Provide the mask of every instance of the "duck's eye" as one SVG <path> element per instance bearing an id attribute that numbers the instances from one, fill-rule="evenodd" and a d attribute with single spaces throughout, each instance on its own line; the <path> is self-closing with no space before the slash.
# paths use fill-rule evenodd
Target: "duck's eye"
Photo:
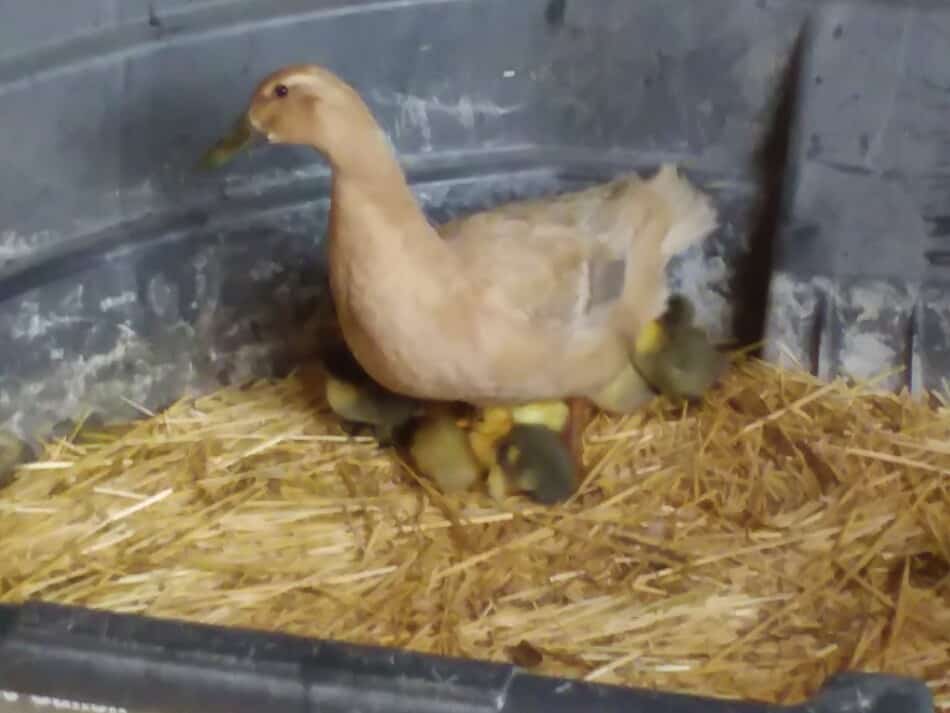
<path id="1" fill-rule="evenodd" d="M 274 93 L 278 98 L 282 98 L 288 95 L 289 90 L 287 86 L 283 84 L 277 84 L 274 89 Z"/>

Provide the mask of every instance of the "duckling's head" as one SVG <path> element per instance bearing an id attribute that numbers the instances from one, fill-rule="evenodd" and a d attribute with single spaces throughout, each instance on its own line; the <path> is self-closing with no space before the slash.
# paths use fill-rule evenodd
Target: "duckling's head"
<path id="1" fill-rule="evenodd" d="M 691 330 L 695 316 L 695 308 L 692 302 L 684 295 L 676 293 L 670 296 L 667 300 L 666 308 L 663 313 L 646 324 L 637 336 L 635 342 L 635 351 L 641 355 L 657 355 L 679 340 L 680 335 Z"/>
<path id="2" fill-rule="evenodd" d="M 307 145 L 325 153 L 333 144 L 342 144 L 353 131 L 373 124 L 373 120 L 358 93 L 330 70 L 316 65 L 298 64 L 277 70 L 260 81 L 252 95 L 245 113 L 238 121 L 229 135 L 219 141 L 206 154 L 202 162 L 206 168 L 220 165 L 251 144 L 256 136 L 263 136 L 269 143 Z"/>
<path id="3" fill-rule="evenodd" d="M 725 370 L 726 360 L 712 342 L 704 329 L 694 323 L 695 307 L 687 297 L 678 294 L 670 297 L 665 312 L 647 324 L 637 336 L 633 356 L 635 368 L 654 390 L 671 397 L 697 401 L 716 383 Z"/>

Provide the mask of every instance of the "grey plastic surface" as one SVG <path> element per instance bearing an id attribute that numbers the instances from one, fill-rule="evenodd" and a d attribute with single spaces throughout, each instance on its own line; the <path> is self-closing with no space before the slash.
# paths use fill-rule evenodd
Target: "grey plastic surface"
<path id="1" fill-rule="evenodd" d="M 950 10 L 941 2 L 834 2 L 814 0 L 298 0 L 86 0 L 80 2 L 0 0 L 0 126 L 4 127 L 0 196 L 0 424 L 24 436 L 44 436 L 57 423 L 91 409 L 116 418 L 137 415 L 127 400 L 155 409 L 186 392 L 283 370 L 313 351 L 314 337 L 307 329 L 324 294 L 321 243 L 326 218 L 327 166 L 307 149 L 262 147 L 217 174 L 193 173 L 196 157 L 229 126 L 260 76 L 288 62 L 312 61 L 328 65 L 360 89 L 392 137 L 423 202 L 437 220 L 514 197 L 558 191 L 668 160 L 678 161 L 719 202 L 724 224 L 708 244 L 677 261 L 672 281 L 701 303 L 700 318 L 719 338 L 768 336 L 767 356 L 794 355 L 818 373 L 864 375 L 895 365 L 914 366 L 889 384 L 935 387 L 950 374 L 950 122 Z"/>
<path id="2" fill-rule="evenodd" d="M 846 672 L 830 676 L 808 700 L 792 705 L 704 697 L 542 676 L 508 664 L 433 656 L 404 651 L 177 621 L 30 602 L 16 607 L 0 607 L 0 713 L 24 713 L 52 708 L 62 710 L 118 710 L 127 713 L 236 713 L 317 711 L 326 713 L 578 713 L 596 710 L 612 713 L 934 713 L 933 695 L 922 681 L 889 675 Z"/>

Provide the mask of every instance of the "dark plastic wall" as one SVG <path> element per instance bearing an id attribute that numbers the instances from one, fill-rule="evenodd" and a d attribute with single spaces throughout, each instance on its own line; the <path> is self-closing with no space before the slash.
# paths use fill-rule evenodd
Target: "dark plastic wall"
<path id="1" fill-rule="evenodd" d="M 838 2 L 799 0 L 332 0 L 290 1 L 0 0 L 0 124 L 4 129 L 0 200 L 0 425 L 22 434 L 45 434 L 56 422 L 92 408 L 114 417 L 135 415 L 125 398 L 155 409 L 183 392 L 282 370 L 314 347 L 306 329 L 324 293 L 319 246 L 326 216 L 327 166 L 303 149 L 263 147 L 218 174 L 198 175 L 191 170 L 198 156 L 231 122 L 260 76 L 287 62 L 311 61 L 329 65 L 362 91 L 401 152 L 421 198 L 437 220 L 511 197 L 563 190 L 634 168 L 650 170 L 661 160 L 677 160 L 718 199 L 724 224 L 709 244 L 677 261 L 673 281 L 701 301 L 703 321 L 719 336 L 755 337 L 765 314 L 771 357 L 783 346 L 821 374 L 866 374 L 901 363 L 914 368 L 889 383 L 934 386 L 950 372 L 950 302 L 948 298 L 950 163 L 950 12 L 941 2 Z"/>

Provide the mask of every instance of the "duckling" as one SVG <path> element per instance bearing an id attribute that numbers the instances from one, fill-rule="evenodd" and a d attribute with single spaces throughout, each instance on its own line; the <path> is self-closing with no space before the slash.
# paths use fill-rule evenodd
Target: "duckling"
<path id="1" fill-rule="evenodd" d="M 665 268 L 672 257 L 706 238 L 718 225 L 713 203 L 671 165 L 665 165 L 650 179 L 631 174 L 597 186 L 549 198 L 519 201 L 434 226 L 421 210 L 388 139 L 363 99 L 348 83 L 324 67 L 296 64 L 272 73 L 259 83 L 233 133 L 209 150 L 206 164 L 220 166 L 260 134 L 273 144 L 307 145 L 327 158 L 333 173 L 328 241 L 330 285 L 345 339 L 353 354 L 373 380 L 391 392 L 426 401 L 458 401 L 482 407 L 584 399 L 611 413 L 630 413 L 655 395 L 631 362 L 629 352 L 642 326 L 661 312 L 667 290 Z"/>
<path id="2" fill-rule="evenodd" d="M 557 432 L 543 425 L 516 423 L 497 445 L 497 459 L 500 470 L 514 489 L 527 492 L 537 502 L 548 505 L 564 501 L 575 492 L 577 485 L 577 470 L 569 450 Z M 498 486 L 496 477 L 495 487 L 497 492 Z"/>
<path id="3" fill-rule="evenodd" d="M 326 373 L 325 396 L 330 409 L 343 420 L 343 428 L 348 433 L 355 434 L 368 427 L 382 447 L 394 445 L 396 433 L 422 411 L 422 404 L 416 400 L 390 392 L 377 384 L 363 369 L 344 344 L 332 344 L 322 349 L 321 359 Z"/>
<path id="4" fill-rule="evenodd" d="M 708 389 L 719 379 L 725 368 L 726 360 L 710 341 L 706 332 L 694 324 L 695 307 L 685 295 L 675 294 L 670 297 L 665 312 L 658 318 L 648 323 L 641 332 L 636 342 L 633 359 L 635 366 L 649 384 L 658 392 L 673 399 L 692 400 L 701 399 Z"/>
<path id="5" fill-rule="evenodd" d="M 513 407 L 510 411 L 512 421 L 517 424 L 532 425 L 538 425 L 543 426 L 554 432 L 562 433 L 569 424 L 571 416 L 571 407 L 569 403 L 562 401 L 548 401 L 521 405 Z"/>
<path id="6" fill-rule="evenodd" d="M 499 407 L 491 407 L 483 409 L 467 423 L 469 440 L 473 453 L 483 468 L 488 472 L 497 462 L 497 444 L 511 429 L 514 424 L 511 410 Z"/>
<path id="7" fill-rule="evenodd" d="M 482 476 L 484 469 L 473 449 L 465 430 L 449 414 L 437 413 L 422 417 L 400 431 L 400 443 L 420 473 L 434 481 L 443 493 L 452 494 L 470 490 Z"/>
<path id="8" fill-rule="evenodd" d="M 535 500 L 544 504 L 558 502 L 568 496 L 580 465 L 577 455 L 580 446 L 574 441 L 576 420 L 573 416 L 574 403 L 552 401 L 525 405 L 508 409 L 496 407 L 483 410 L 481 417 L 473 423 L 469 435 L 472 450 L 482 467 L 488 471 L 487 482 L 489 493 L 497 500 L 501 500 L 512 490 L 526 492 Z"/>

